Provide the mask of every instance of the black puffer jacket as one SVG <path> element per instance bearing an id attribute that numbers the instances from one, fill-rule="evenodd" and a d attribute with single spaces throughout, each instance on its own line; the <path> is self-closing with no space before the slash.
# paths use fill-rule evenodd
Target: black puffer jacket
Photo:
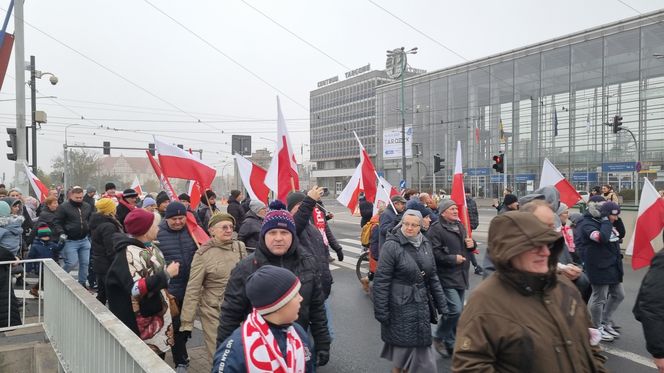
<path id="1" fill-rule="evenodd" d="M 122 233 L 123 229 L 119 221 L 115 217 L 94 212 L 90 218 L 91 242 L 91 252 L 93 259 L 93 269 L 97 275 L 105 275 L 115 256 L 115 242 L 113 236 L 116 233 Z"/>
<path id="2" fill-rule="evenodd" d="M 577 226 L 575 233 L 579 233 L 581 246 L 576 248 L 583 255 L 584 261 L 584 267 L 591 284 L 597 285 L 602 284 L 616 284 L 622 282 L 624 273 L 623 269 L 622 256 L 619 243 L 619 236 L 614 230 L 612 223 L 606 218 L 596 218 L 587 212 Z"/>
<path id="3" fill-rule="evenodd" d="M 324 295 L 324 299 L 328 298 L 330 293 L 333 280 L 329 266 L 329 251 L 323 240 L 321 233 L 312 223 L 313 210 L 317 201 L 307 196 L 301 204 L 298 210 L 293 217 L 295 221 L 298 237 L 301 247 L 315 258 L 318 264 L 318 268 L 321 278 L 321 284 Z"/>
<path id="4" fill-rule="evenodd" d="M 389 235 L 381 250 L 377 271 L 374 276 L 373 292 L 374 296 L 374 316 L 381 324 L 381 337 L 384 342 L 395 346 L 406 347 L 426 347 L 432 344 L 431 328 L 429 310 L 427 299 L 427 287 L 431 291 L 436 307 L 441 314 L 447 314 L 447 308 L 445 296 L 436 272 L 436 268 L 430 241 L 424 236 L 421 245 L 416 249 L 399 229 L 394 233 Z M 423 281 L 419 268 L 413 256 L 417 257 L 425 274 Z"/>
<path id="5" fill-rule="evenodd" d="M 479 225 L 479 215 L 477 205 L 474 199 L 472 198 L 467 196 L 466 198 L 466 202 L 468 213 L 470 226 L 471 230 L 475 230 Z"/>
<path id="6" fill-rule="evenodd" d="M 88 222 L 92 212 L 92 208 L 88 203 L 82 202 L 78 203 L 71 200 L 59 205 L 55 213 L 55 224 L 58 230 L 64 232 L 69 240 L 79 240 L 85 238 L 89 235 L 89 229 Z"/>
<path id="7" fill-rule="evenodd" d="M 434 256 L 436 260 L 437 273 L 444 288 L 461 289 L 469 289 L 469 276 L 470 258 L 474 249 L 475 248 L 467 249 L 465 245 L 466 231 L 463 225 L 458 221 L 453 223 L 447 222 L 442 216 L 438 221 L 432 224 L 426 234 L 432 245 Z M 464 256 L 466 259 L 462 264 L 456 264 L 456 255 Z"/>
<path id="8" fill-rule="evenodd" d="M 664 330 L 664 251 L 660 250 L 655 256 L 652 261 L 650 267 L 643 280 L 633 309 L 633 313 L 636 319 L 642 323 L 644 333 L 648 352 L 655 358 L 659 359 L 664 358 L 664 335 L 661 330 Z"/>
<path id="9" fill-rule="evenodd" d="M 179 271 L 178 275 L 170 280 L 168 287 L 168 291 L 182 303 L 184 299 L 185 291 L 187 287 L 192 260 L 197 248 L 196 244 L 192 238 L 186 227 L 184 227 L 180 230 L 176 231 L 172 230 L 168 227 L 167 221 L 163 220 L 159 225 L 159 232 L 157 238 L 159 242 L 159 247 L 167 264 L 174 261 L 180 263 Z"/>
<path id="10" fill-rule="evenodd" d="M 282 256 L 274 256 L 267 248 L 263 239 L 259 241 L 259 246 L 254 253 L 240 261 L 231 273 L 225 292 L 221 309 L 217 340 L 217 347 L 238 328 L 252 309 L 251 305 L 245 293 L 245 287 L 248 277 L 263 265 L 273 265 L 288 269 L 298 277 L 301 283 L 300 294 L 303 298 L 300 306 L 298 322 L 305 330 L 310 330 L 315 342 L 315 349 L 329 351 L 331 341 L 327 326 L 327 321 L 317 264 L 314 258 L 300 248 L 298 239 L 294 236 L 291 248 Z"/>
<path id="11" fill-rule="evenodd" d="M 236 222 L 235 227 L 235 231 L 239 233 L 239 227 L 243 224 L 244 218 L 245 213 L 243 208 L 237 200 L 229 197 L 228 203 L 227 212 L 234 217 Z"/>
<path id="12" fill-rule="evenodd" d="M 8 319 L 10 325 L 20 325 L 22 324 L 18 307 L 19 302 L 18 301 L 11 286 L 9 273 L 11 269 L 11 265 L 0 265 L 0 327 L 8 327 Z M 0 248 L 0 261 L 10 261 L 15 260 L 14 255 L 9 251 L 1 247 Z"/>
<path id="13" fill-rule="evenodd" d="M 255 249 L 258 245 L 263 218 L 260 217 L 250 210 L 245 216 L 244 221 L 238 232 L 238 240 L 244 242 L 246 247 L 249 249 Z"/>

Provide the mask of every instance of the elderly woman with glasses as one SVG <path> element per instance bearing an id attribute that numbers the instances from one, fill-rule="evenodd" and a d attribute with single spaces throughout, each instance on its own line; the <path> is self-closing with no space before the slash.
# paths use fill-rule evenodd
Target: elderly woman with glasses
<path id="1" fill-rule="evenodd" d="M 432 350 L 431 321 L 435 318 L 431 311 L 436 310 L 442 314 L 447 314 L 447 302 L 437 274 L 431 243 L 421 232 L 423 225 L 421 212 L 414 210 L 406 210 L 401 221 L 388 236 L 381 250 L 377 270 L 374 276 L 374 316 L 381 324 L 381 337 L 384 343 L 381 357 L 392 361 L 392 372 L 436 372 L 436 361 Z"/>
<path id="2" fill-rule="evenodd" d="M 190 275 L 185 294 L 182 310 L 180 317 L 181 321 L 180 332 L 192 332 L 193 324 L 197 309 L 200 309 L 200 316 L 206 345 L 210 359 L 211 359 L 216 349 L 217 328 L 220 314 L 220 306 L 223 301 L 225 290 L 232 270 L 241 259 L 247 256 L 246 248 L 244 243 L 233 238 L 235 220 L 232 215 L 224 213 L 216 213 L 210 218 L 208 228 L 211 238 L 197 250 L 192 261 Z"/>

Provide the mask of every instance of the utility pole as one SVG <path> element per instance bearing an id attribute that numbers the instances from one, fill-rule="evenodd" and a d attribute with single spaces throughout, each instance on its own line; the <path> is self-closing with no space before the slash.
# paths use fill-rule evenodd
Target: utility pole
<path id="1" fill-rule="evenodd" d="M 35 61 L 35 56 L 31 55 L 30 58 L 30 77 L 31 99 L 31 123 L 32 145 L 32 164 L 32 172 L 37 175 L 37 137 L 36 132 L 37 128 L 36 115 L 36 84 Z M 26 148 L 26 155 L 27 153 L 27 146 Z M 27 135 L 26 138 L 27 141 Z"/>
<path id="2" fill-rule="evenodd" d="M 24 26 L 23 22 L 24 16 L 24 2 L 19 0 L 15 2 L 14 24 L 14 42 L 15 50 L 14 55 L 15 59 L 16 105 L 16 133 L 17 137 L 16 144 L 16 149 L 17 159 L 15 163 L 15 174 L 14 183 L 23 193 L 27 193 L 28 187 L 27 175 L 25 173 L 25 164 L 27 164 L 27 150 L 26 143 L 27 139 L 26 126 L 25 99 L 25 68 L 24 45 Z"/>

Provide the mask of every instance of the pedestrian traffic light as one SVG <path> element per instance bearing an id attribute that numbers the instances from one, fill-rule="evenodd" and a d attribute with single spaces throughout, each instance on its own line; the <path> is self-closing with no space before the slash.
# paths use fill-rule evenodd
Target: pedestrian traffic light
<path id="1" fill-rule="evenodd" d="M 493 168 L 494 169 L 499 173 L 504 173 L 504 162 L 503 164 L 504 158 L 503 160 L 504 155 L 502 154 L 498 154 L 500 155 L 494 155 L 493 158 L 494 163 Z"/>
<path id="2" fill-rule="evenodd" d="M 619 115 L 615 115 L 613 119 L 613 126 L 612 126 L 614 135 L 615 134 L 618 132 L 624 128 L 621 127 L 623 123 L 622 124 L 623 117 Z"/>
<path id="3" fill-rule="evenodd" d="M 11 127 L 6 129 L 9 136 L 9 140 L 7 140 L 7 145 L 12 152 L 11 153 L 7 153 L 7 159 L 9 160 L 16 161 L 17 157 L 17 151 L 16 147 L 17 141 L 17 132 L 16 128 Z"/>
<path id="4" fill-rule="evenodd" d="M 153 156 L 155 156 L 155 144 L 153 143 L 149 143 L 149 146 L 148 146 L 150 154 Z"/>
<path id="5" fill-rule="evenodd" d="M 444 161 L 446 160 L 443 158 L 438 154 L 437 154 L 435 155 L 434 156 L 434 173 L 438 172 L 445 168 Z"/>
<path id="6" fill-rule="evenodd" d="M 110 141 L 104 141 L 103 144 L 103 154 L 106 155 L 110 155 L 110 148 L 111 146 Z"/>

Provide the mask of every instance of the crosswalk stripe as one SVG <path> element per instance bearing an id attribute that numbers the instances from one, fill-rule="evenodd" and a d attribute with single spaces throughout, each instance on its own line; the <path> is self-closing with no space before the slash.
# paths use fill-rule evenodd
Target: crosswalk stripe
<path id="1" fill-rule="evenodd" d="M 361 246 L 361 241 L 356 239 L 344 238 L 340 239 L 337 240 L 346 243 L 353 244 L 359 246 Z"/>
<path id="2" fill-rule="evenodd" d="M 359 255 L 362 254 L 363 250 L 355 247 L 345 245 L 344 247 L 343 245 L 343 250 L 346 252 L 348 252 Z"/>
<path id="3" fill-rule="evenodd" d="M 333 268 L 331 267 L 336 266 L 337 266 L 337 269 L 340 266 L 354 271 L 356 268 L 355 261 L 356 263 L 356 258 L 352 258 L 354 259 L 353 264 L 348 263 L 344 262 L 335 261 L 333 264 L 330 264 L 330 269 L 332 270 Z"/>

